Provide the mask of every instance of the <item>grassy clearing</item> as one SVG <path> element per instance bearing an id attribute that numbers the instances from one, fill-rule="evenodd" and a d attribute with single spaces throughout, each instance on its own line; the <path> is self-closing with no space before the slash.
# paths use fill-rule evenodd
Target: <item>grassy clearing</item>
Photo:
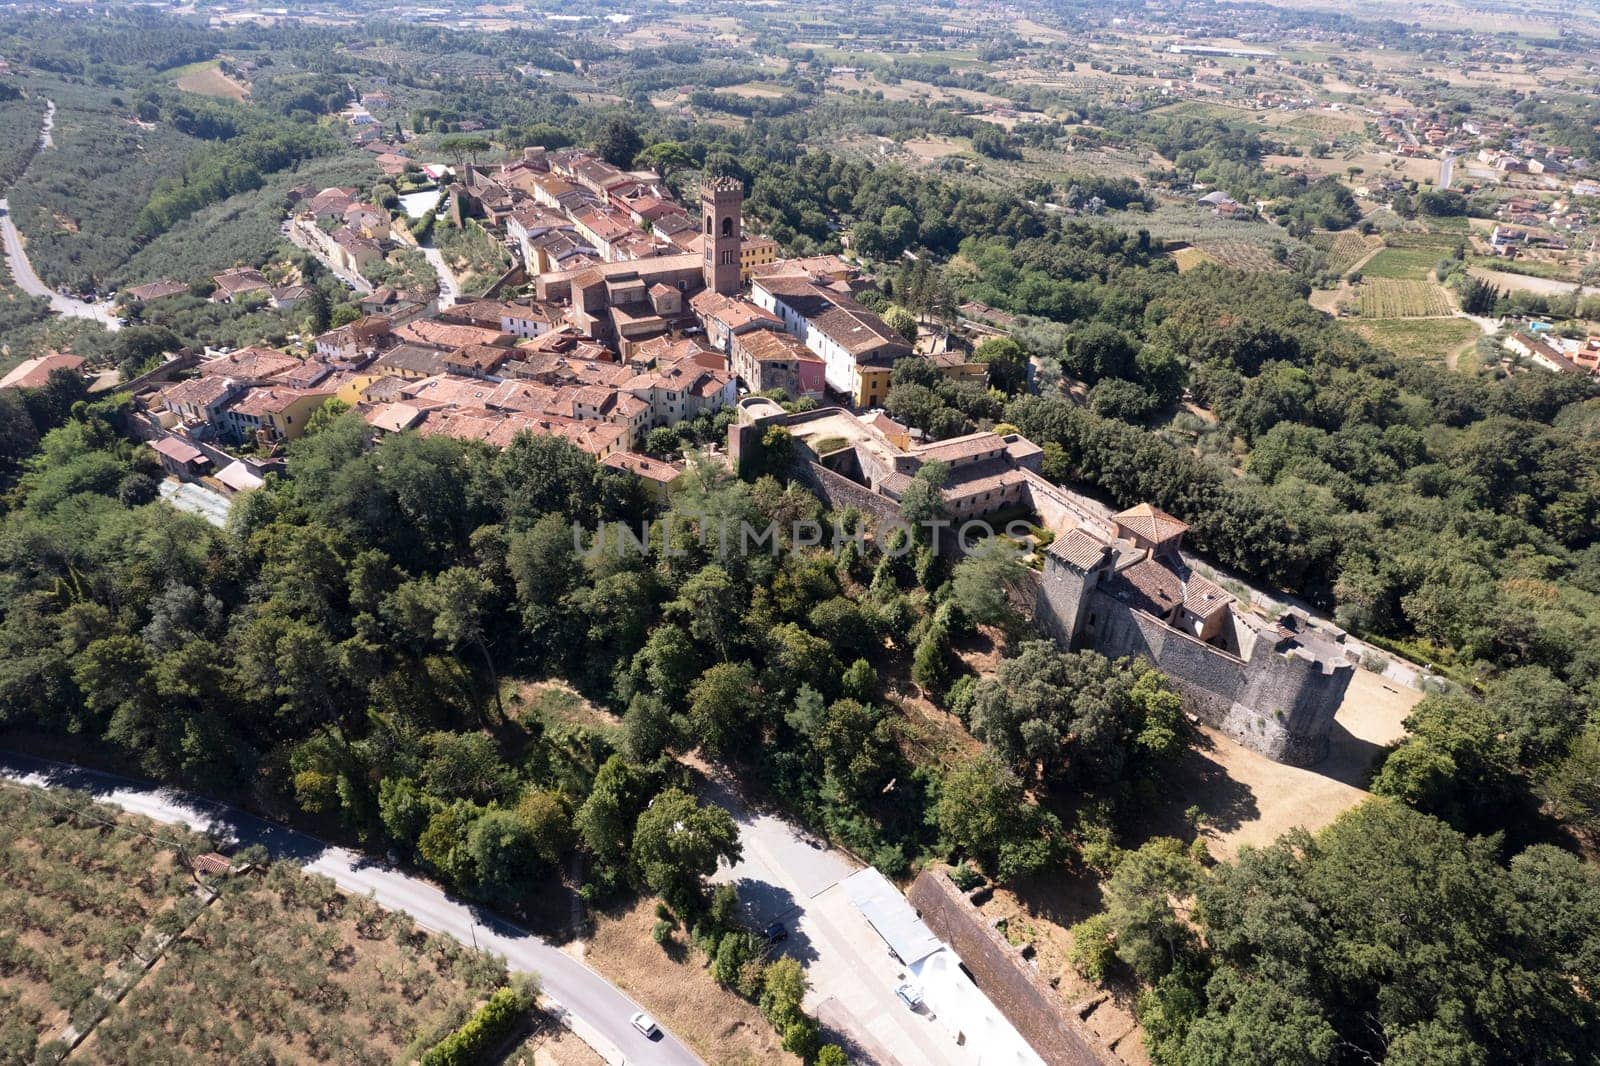
<path id="1" fill-rule="evenodd" d="M 1382 276 L 1369 280 L 1364 280 L 1357 289 L 1359 313 L 1363 318 L 1382 319 L 1431 316 L 1446 316 L 1454 313 L 1454 308 L 1444 290 L 1433 282 L 1421 280 L 1400 280 Z"/>
<path id="2" fill-rule="evenodd" d="M 1460 318 L 1426 319 L 1408 318 L 1354 322 L 1351 326 L 1365 338 L 1382 347 L 1402 356 L 1441 360 L 1476 339 L 1482 333 L 1473 322 Z"/>
<path id="3" fill-rule="evenodd" d="M 1207 263 L 1217 262 L 1202 250 L 1193 246 L 1172 251 L 1171 255 L 1175 262 L 1180 273 L 1185 273 Z"/>
<path id="4" fill-rule="evenodd" d="M 188 65 L 170 72 L 175 75 L 175 86 L 182 91 L 202 95 L 243 101 L 247 94 L 247 87 L 223 74 L 216 60 Z"/>
<path id="5" fill-rule="evenodd" d="M 1361 273 L 1366 278 L 1423 280 L 1428 277 L 1442 256 L 1442 252 L 1438 247 L 1404 248 L 1386 247 L 1367 262 Z"/>

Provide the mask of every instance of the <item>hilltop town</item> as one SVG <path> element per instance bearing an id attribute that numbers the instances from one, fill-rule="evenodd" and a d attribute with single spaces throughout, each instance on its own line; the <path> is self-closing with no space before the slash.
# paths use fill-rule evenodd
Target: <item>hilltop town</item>
<path id="1" fill-rule="evenodd" d="M 22 0 L 0 9 L 0 813 L 0 1062 L 465 1062 L 964 1066 L 1584 1062 L 1600 1057 L 1600 795 L 1600 105 L 1600 17 L 1559 0 L 1200 3 L 644 3 L 579 11 L 536 3 L 114 5 Z"/>

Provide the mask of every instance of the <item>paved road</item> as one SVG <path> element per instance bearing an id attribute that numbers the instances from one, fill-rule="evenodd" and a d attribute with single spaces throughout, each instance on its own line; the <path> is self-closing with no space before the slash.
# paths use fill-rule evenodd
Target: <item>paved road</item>
<path id="1" fill-rule="evenodd" d="M 16 286 L 30 295 L 48 298 L 52 311 L 64 316 L 90 319 L 98 322 L 108 330 L 115 331 L 120 328 L 111 302 L 87 303 L 61 294 L 51 289 L 37 276 L 28 259 L 19 233 L 10 215 L 8 201 L 0 197 L 0 237 L 8 270 Z"/>
<path id="2" fill-rule="evenodd" d="M 803 830 L 778 817 L 749 809 L 724 780 L 714 779 L 706 787 L 706 796 L 734 815 L 744 853 L 740 863 L 719 869 L 712 881 L 735 884 L 751 924 L 759 928 L 774 920 L 784 920 L 790 935 L 779 947 L 804 965 L 812 986 L 805 1005 L 849 1043 L 852 1060 L 883 1066 L 977 1066 L 979 1050 L 957 1045 L 930 1015 L 909 1011 L 893 991 L 910 976 L 848 898 L 839 883 L 860 867 L 847 856 L 811 839 Z"/>
<path id="3" fill-rule="evenodd" d="M 1441 155 L 1438 178 L 1436 183 L 1439 190 L 1448 190 L 1453 180 L 1453 170 L 1456 157 L 1454 153 L 1447 152 Z"/>
<path id="4" fill-rule="evenodd" d="M 545 995 L 565 1014 L 572 1029 L 613 1066 L 698 1066 L 702 1061 L 665 1031 L 653 1042 L 633 1030 L 628 1020 L 640 1007 L 576 959 L 531 934 L 479 908 L 454 899 L 434 885 L 367 857 L 219 802 L 152 784 L 0 750 L 0 777 L 35 786 L 72 788 L 93 794 L 96 799 L 164 823 L 181 823 L 246 845 L 262 844 L 276 857 L 293 861 L 336 882 L 343 891 L 368 896 L 385 908 L 409 913 L 422 927 L 505 957 L 510 970 L 539 974 Z"/>
<path id="5" fill-rule="evenodd" d="M 87 304 L 80 300 L 62 295 L 46 286 L 37 275 L 27 257 L 20 234 L 11 218 L 8 201 L 0 197 L 0 240 L 8 270 L 14 283 L 27 294 L 47 298 L 53 312 L 68 317 L 84 318 L 100 322 L 107 330 L 115 331 L 120 328 L 113 306 L 109 301 Z M 53 133 L 56 108 L 53 100 L 47 100 L 39 136 L 40 150 L 54 148 Z M 39 164 L 37 154 L 29 167 Z"/>
<path id="6" fill-rule="evenodd" d="M 439 289 L 439 305 L 441 309 L 454 306 L 459 296 L 459 284 L 453 272 L 438 249 L 431 245 L 425 246 L 419 245 L 419 249 L 437 274 Z"/>
<path id="7" fill-rule="evenodd" d="M 301 235 L 294 220 L 287 220 L 280 225 L 280 232 L 289 242 L 311 254 L 324 267 L 356 292 L 364 296 L 373 292 L 373 285 L 361 275 L 348 272 L 329 260 L 313 242 Z"/>

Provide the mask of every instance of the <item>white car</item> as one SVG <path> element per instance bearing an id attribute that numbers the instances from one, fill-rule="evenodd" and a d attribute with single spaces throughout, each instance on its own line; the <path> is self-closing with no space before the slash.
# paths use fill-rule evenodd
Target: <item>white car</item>
<path id="1" fill-rule="evenodd" d="M 898 986 L 895 991 L 896 996 L 912 1011 L 917 1011 L 923 1002 L 921 991 L 914 985 L 907 982 Z"/>
<path id="2" fill-rule="evenodd" d="M 659 1035 L 660 1031 L 658 1026 L 654 1019 L 644 1012 L 637 1012 L 630 1017 L 630 1024 L 648 1039 L 654 1039 Z"/>

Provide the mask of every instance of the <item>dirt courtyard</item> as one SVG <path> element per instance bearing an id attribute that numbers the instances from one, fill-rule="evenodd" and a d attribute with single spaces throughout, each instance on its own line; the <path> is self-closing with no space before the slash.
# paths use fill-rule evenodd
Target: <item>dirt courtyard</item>
<path id="1" fill-rule="evenodd" d="M 1168 807 L 1153 813 L 1149 828 L 1153 835 L 1190 836 L 1183 815 L 1191 804 L 1203 812 L 1208 848 L 1217 859 L 1231 859 L 1243 844 L 1264 845 L 1291 828 L 1320 829 L 1363 799 L 1370 766 L 1381 749 L 1404 735 L 1402 721 L 1423 693 L 1394 683 L 1362 668 L 1357 670 L 1334 721 L 1328 757 L 1315 766 L 1302 768 L 1280 764 L 1250 750 L 1217 731 L 1202 726 L 1202 742 L 1188 752 L 1167 789 L 1175 799 Z"/>

